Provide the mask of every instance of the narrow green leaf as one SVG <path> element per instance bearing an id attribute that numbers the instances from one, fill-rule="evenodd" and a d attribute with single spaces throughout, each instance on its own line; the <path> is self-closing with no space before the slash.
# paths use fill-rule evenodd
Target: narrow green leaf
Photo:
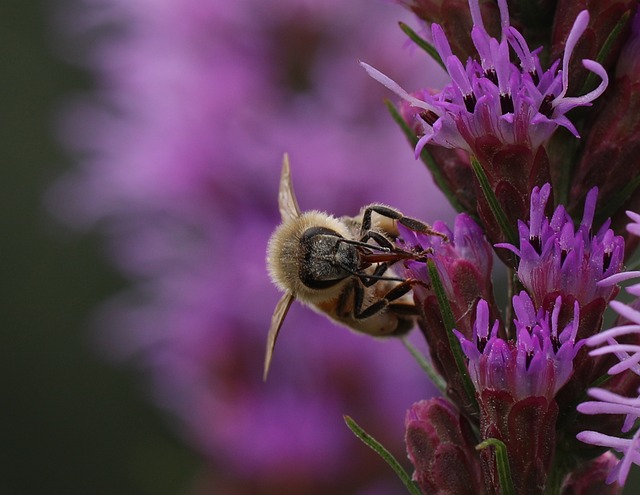
<path id="1" fill-rule="evenodd" d="M 447 295 L 443 286 L 436 266 L 432 259 L 428 259 L 427 265 L 432 286 L 436 295 L 446 329 L 449 331 L 455 328 L 455 318 L 451 309 Z"/>
<path id="2" fill-rule="evenodd" d="M 487 177 L 481 165 L 475 156 L 471 155 L 471 160 L 472 168 L 479 182 L 482 191 L 488 204 L 508 242 L 514 245 L 518 246 L 518 238 L 512 225 L 510 224 L 504 211 L 500 205 L 494 192 L 491 188 Z"/>
<path id="3" fill-rule="evenodd" d="M 455 195 L 449 187 L 445 178 L 437 164 L 425 146 L 421 152 L 420 158 L 431 173 L 436 184 L 448 200 L 454 209 L 458 212 L 464 212 L 464 209 L 457 199 Z M 418 142 L 418 138 L 402 117 L 393 103 L 386 99 L 385 103 L 392 117 L 402 130 L 410 144 L 415 148 Z"/>
<path id="4" fill-rule="evenodd" d="M 444 396 L 446 393 L 446 382 L 422 353 L 405 338 L 402 338 L 401 341 L 423 370 L 428 376 L 431 381 Z"/>
<path id="5" fill-rule="evenodd" d="M 461 346 L 459 341 L 453 332 L 455 325 L 455 319 L 449 303 L 447 295 L 443 286 L 437 269 L 432 259 L 427 260 L 427 266 L 432 286 L 437 298 L 439 307 L 443 318 L 443 322 L 445 326 L 450 348 L 459 372 L 462 378 L 464 390 L 471 404 L 476 404 L 475 392 L 475 388 L 470 378 L 467 367 L 465 363 Z"/>
<path id="6" fill-rule="evenodd" d="M 399 22 L 399 25 L 402 31 L 417 45 L 430 55 L 446 72 L 446 68 L 440 56 L 435 47 L 419 36 L 413 29 L 403 22 Z"/>
<path id="7" fill-rule="evenodd" d="M 367 445 L 385 460 L 390 467 L 394 470 L 409 491 L 413 495 L 421 495 L 421 492 L 419 488 L 409 475 L 390 452 L 376 440 L 362 429 L 351 417 L 345 415 L 344 419 L 347 425 L 351 430 L 361 441 Z"/>
<path id="8" fill-rule="evenodd" d="M 628 22 L 630 17 L 630 12 L 628 9 L 620 18 L 616 25 L 610 33 L 596 57 L 596 62 L 603 64 L 621 33 Z M 597 86 L 597 76 L 590 71 L 583 85 L 579 94 L 584 94 Z"/>
<path id="9" fill-rule="evenodd" d="M 506 446 L 502 441 L 494 438 L 490 438 L 476 446 L 476 450 L 482 450 L 491 446 L 496 449 L 496 463 L 498 470 L 501 492 L 504 495 L 515 495 L 515 491 L 511 477 Z"/>

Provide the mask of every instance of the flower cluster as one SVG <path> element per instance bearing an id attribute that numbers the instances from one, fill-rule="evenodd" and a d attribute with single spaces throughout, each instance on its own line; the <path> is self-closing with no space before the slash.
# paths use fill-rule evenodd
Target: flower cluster
<path id="1" fill-rule="evenodd" d="M 638 272 L 623 272 L 624 240 L 610 229 L 608 220 L 594 233 L 591 225 L 598 193 L 594 189 L 587 198 L 582 219 L 577 229 L 561 204 L 549 217 L 545 212 L 551 193 L 549 183 L 531 192 L 529 222 L 520 222 L 518 244 L 496 244 L 496 249 L 508 249 L 516 255 L 515 285 L 522 289 L 512 297 L 512 320 L 504 321 L 493 300 L 489 246 L 479 226 L 465 214 L 459 214 L 453 233 L 439 221 L 433 225 L 448 238 L 401 230 L 401 246 L 428 249 L 456 327 L 448 329 L 432 275 L 421 260 L 405 262 L 405 276 L 423 281 L 425 286 L 414 289 L 414 297 L 424 312 L 423 333 L 428 343 L 434 366 L 446 380 L 448 398 L 466 415 L 471 427 L 479 430 L 478 442 L 498 438 L 507 448 L 516 493 L 543 493 L 547 484 L 547 479 L 561 455 L 568 455 L 553 445 L 570 445 L 569 450 L 585 455 L 578 442 L 570 439 L 589 423 L 574 424 L 572 413 L 588 385 L 606 373 L 609 361 L 593 357 L 604 353 L 607 349 L 589 353 L 586 344 L 593 345 L 609 337 L 611 331 L 598 334 L 608 302 L 617 308 L 615 283 L 621 279 L 638 276 Z M 479 457 L 486 486 L 499 486 L 499 477 L 495 457 L 485 450 Z M 627 376 L 622 380 L 614 380 L 603 386 L 607 394 L 628 393 L 640 384 Z M 456 360 L 456 350 L 448 338 L 449 331 L 457 337 L 466 365 L 461 370 Z M 640 360 L 640 352 L 636 361 L 626 359 L 610 371 L 620 373 Z M 615 421 L 599 421 L 601 431 L 613 432 L 620 425 Z M 578 438 L 599 445 L 603 438 L 580 434 Z M 420 465 L 435 462 L 435 450 L 425 454 L 429 460 L 419 459 Z M 426 475 L 415 461 L 417 481 Z M 473 385 L 473 395 L 465 387 L 465 375 Z M 526 429 L 529 441 L 523 444 L 521 427 Z M 420 455 L 408 444 L 410 459 Z M 634 422 L 627 419 L 626 427 L 630 429 Z M 619 353 L 629 347 L 612 349 Z"/>
<path id="2" fill-rule="evenodd" d="M 640 215 L 629 211 L 632 221 L 624 232 L 621 214 L 624 205 L 636 205 L 640 159 L 626 155 L 624 145 L 633 134 L 611 125 L 608 103 L 619 83 L 628 89 L 635 79 L 640 17 L 633 2 L 618 2 L 609 13 L 618 12 L 618 21 L 611 26 L 599 6 L 578 11 L 561 3 L 541 9 L 555 21 L 553 34 L 522 12 L 511 17 L 506 1 L 488 2 L 469 0 L 470 43 L 461 42 L 460 26 L 452 27 L 438 1 L 416 0 L 405 3 L 429 24 L 424 41 L 413 31 L 414 40 L 439 59 L 452 80 L 441 89 L 423 88 L 410 93 L 373 67 L 363 64 L 369 74 L 403 99 L 397 113 L 415 146 L 415 154 L 430 164 L 435 179 L 460 211 L 453 232 L 438 221 L 433 226 L 447 238 L 400 229 L 399 247 L 427 253 L 426 257 L 403 262 L 403 276 L 422 282 L 414 290 L 414 299 L 423 312 L 420 327 L 429 346 L 430 362 L 443 379 L 447 398 L 420 402 L 410 410 L 407 421 L 407 449 L 415 470 L 413 480 L 426 493 L 466 493 L 442 472 L 453 469 L 465 480 L 476 480 L 477 493 L 562 494 L 620 493 L 632 464 L 640 464 L 639 401 L 640 383 L 640 283 L 626 290 L 637 299 L 628 306 L 616 300 L 621 282 L 640 276 L 624 267 L 636 244 Z M 506 266 L 510 307 L 502 314 L 493 298 L 490 246 Z M 614 328 L 602 331 L 608 306 L 620 314 Z M 612 149 L 611 164 L 596 166 L 597 154 Z M 532 51 L 526 37 L 549 40 L 549 45 Z M 638 106 L 617 108 L 621 119 L 631 119 Z M 486 448 L 485 442 L 500 442 L 506 453 L 506 464 L 497 448 Z M 610 171 L 625 168 L 626 185 Z M 473 440 L 484 448 L 478 453 L 469 448 Z M 581 137 L 587 144 L 579 148 L 571 143 Z M 620 462 L 607 449 L 624 454 Z M 543 61 L 557 56 L 544 70 Z M 595 400 L 583 402 L 587 393 Z M 598 39 L 601 46 L 588 45 Z"/>

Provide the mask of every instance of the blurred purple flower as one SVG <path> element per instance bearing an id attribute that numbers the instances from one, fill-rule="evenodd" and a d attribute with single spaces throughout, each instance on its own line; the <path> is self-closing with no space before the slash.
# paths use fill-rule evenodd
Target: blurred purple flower
<path id="1" fill-rule="evenodd" d="M 151 379 L 155 400 L 175 417 L 180 432 L 208 459 L 216 481 L 237 493 L 367 493 L 394 478 L 382 468 L 376 478 L 367 464 L 380 463 L 342 424 L 342 413 L 348 413 L 370 430 L 386 432 L 381 440 L 397 453 L 402 452 L 402 418 L 407 404 L 433 394 L 399 342 L 380 342 L 360 338 L 296 308 L 289 313 L 268 384 L 261 383 L 261 372 L 266 333 L 277 295 L 270 285 L 263 265 L 267 238 L 278 222 L 277 187 L 280 157 L 287 150 L 291 156 L 302 208 L 328 209 L 337 214 L 356 214 L 361 206 L 377 200 L 424 217 L 447 215 L 447 207 L 425 172 L 415 163 L 403 137 L 379 103 L 384 94 L 360 70 L 356 61 L 360 57 L 402 73 L 404 79 L 425 75 L 412 59 L 396 57 L 404 38 L 392 20 L 406 14 L 392 6 L 362 1 L 199 1 L 86 0 L 62 16 L 74 42 L 90 34 L 89 68 L 97 78 L 97 91 L 67 108 L 61 137 L 81 159 L 81 167 L 56 185 L 49 197 L 51 208 L 75 226 L 97 228 L 104 234 L 113 260 L 134 286 L 105 305 L 99 343 L 116 358 L 134 361 Z"/>
<path id="2" fill-rule="evenodd" d="M 603 388 L 589 388 L 588 395 L 596 400 L 584 402 L 578 405 L 577 410 L 585 415 L 625 415 L 621 429 L 623 436 L 619 437 L 592 430 L 585 430 L 578 433 L 577 438 L 588 444 L 609 448 L 621 453 L 623 457 L 610 472 L 606 481 L 610 484 L 616 482 L 624 486 L 632 464 L 640 465 L 640 430 L 632 431 L 640 417 L 640 388 L 636 396 L 628 397 Z M 627 292 L 635 298 L 629 305 L 615 300 L 609 302 L 609 306 L 619 315 L 615 326 L 590 337 L 585 342 L 590 346 L 601 346 L 591 351 L 590 355 L 594 357 L 610 355 L 616 358 L 607 373 L 619 376 L 628 371 L 640 376 L 640 311 L 640 283 L 626 288 Z M 621 281 L 636 278 L 640 275 L 638 271 L 629 271 L 609 276 L 597 284 L 605 288 L 616 284 Z M 638 235 L 638 223 L 640 216 L 634 212 L 626 212 L 631 220 L 626 229 L 633 235 Z"/>

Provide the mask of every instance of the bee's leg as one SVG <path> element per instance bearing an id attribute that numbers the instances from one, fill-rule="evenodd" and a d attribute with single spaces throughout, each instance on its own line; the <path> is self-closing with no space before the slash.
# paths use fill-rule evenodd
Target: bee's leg
<path id="1" fill-rule="evenodd" d="M 388 268 L 388 263 L 379 263 L 373 273 L 369 276 L 359 274 L 359 279 L 365 287 L 369 287 L 378 282 L 380 278 L 384 275 Z"/>
<path id="2" fill-rule="evenodd" d="M 369 206 L 364 210 L 361 227 L 361 236 L 363 237 L 371 231 L 372 223 L 371 217 L 373 212 L 396 221 L 413 231 L 430 235 L 436 235 L 441 237 L 447 239 L 445 235 L 432 229 L 429 225 L 414 218 L 404 216 L 401 212 L 388 206 L 374 204 Z"/>
<path id="3" fill-rule="evenodd" d="M 389 249 L 387 250 L 392 251 L 397 247 L 393 243 L 382 234 L 373 230 L 369 230 L 361 234 L 360 242 L 366 243 L 369 239 L 373 239 L 381 248 Z"/>
<path id="4" fill-rule="evenodd" d="M 392 302 L 408 293 L 412 288 L 412 286 L 420 282 L 414 279 L 408 279 L 395 286 L 388 292 L 372 304 L 366 308 L 362 308 L 365 293 L 364 288 L 359 285 L 355 287 L 354 294 L 354 298 L 353 315 L 355 319 L 364 319 L 372 316 L 389 307 L 393 307 L 394 312 L 405 314 L 418 314 L 418 310 L 413 304 L 401 303 L 394 303 Z"/>

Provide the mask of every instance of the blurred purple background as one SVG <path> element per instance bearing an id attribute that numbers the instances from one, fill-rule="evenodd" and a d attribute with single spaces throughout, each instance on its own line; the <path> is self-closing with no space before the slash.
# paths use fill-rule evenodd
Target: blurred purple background
<path id="1" fill-rule="evenodd" d="M 104 234 L 112 259 L 133 284 L 102 307 L 96 339 L 109 356 L 129 362 L 147 375 L 155 402 L 173 417 L 178 431 L 206 458 L 212 485 L 236 493 L 393 493 L 393 474 L 343 426 L 342 414 L 350 414 L 403 458 L 403 414 L 412 402 L 434 394 L 425 376 L 398 341 L 375 341 L 334 326 L 310 311 L 295 305 L 285 323 L 268 384 L 261 381 L 265 336 L 278 293 L 269 283 L 264 264 L 266 240 L 278 222 L 277 191 L 282 152 L 290 153 L 294 184 L 302 209 L 325 209 L 339 215 L 356 213 L 363 204 L 383 201 L 430 222 L 451 212 L 383 106 L 385 90 L 367 76 L 357 63 L 361 58 L 410 84 L 438 84 L 443 76 L 423 54 L 410 52 L 396 21 L 408 18 L 399 6 L 368 0 L 350 2 L 281 0 L 267 3 L 256 0 L 230 2 L 169 0 L 149 2 L 116 0 L 84 3 L 83 8 L 61 13 L 62 25 L 83 48 L 74 54 L 96 74 L 97 90 L 71 103 L 63 114 L 62 139 L 79 159 L 79 166 L 58 183 L 48 198 L 52 209 L 75 226 L 96 228 Z"/>

